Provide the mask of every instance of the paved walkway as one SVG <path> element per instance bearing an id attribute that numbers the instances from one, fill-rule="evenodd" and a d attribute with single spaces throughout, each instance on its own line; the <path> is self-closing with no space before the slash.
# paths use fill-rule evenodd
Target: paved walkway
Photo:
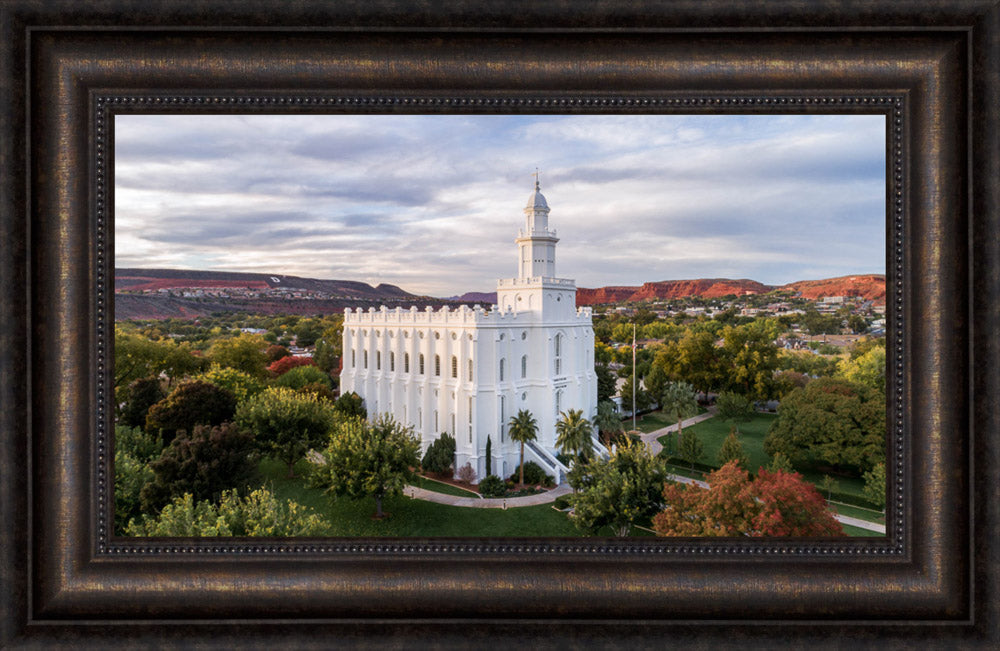
<path id="1" fill-rule="evenodd" d="M 659 454 L 663 448 L 657 439 L 668 433 L 677 431 L 679 425 L 675 424 L 647 433 L 640 434 L 641 439 L 650 449 L 654 456 Z M 714 416 L 716 412 L 715 406 L 711 406 L 706 413 L 701 414 L 682 421 L 682 427 L 687 427 L 698 423 L 708 419 Z"/>
<path id="2" fill-rule="evenodd" d="M 462 497 L 440 493 L 413 486 L 408 486 L 403 490 L 405 496 L 446 505 L 477 508 L 513 508 L 550 503 L 559 497 L 572 492 L 572 488 L 566 484 L 562 484 L 553 489 L 538 494 L 519 497 L 505 498 L 490 498 Z"/>

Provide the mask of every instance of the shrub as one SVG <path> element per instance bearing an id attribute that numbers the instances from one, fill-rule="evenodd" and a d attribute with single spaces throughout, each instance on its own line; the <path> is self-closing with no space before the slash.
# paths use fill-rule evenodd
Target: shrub
<path id="1" fill-rule="evenodd" d="M 503 497 L 507 492 L 507 484 L 499 477 L 495 475 L 488 475 L 479 482 L 478 487 L 479 493 L 484 497 L 490 498 L 493 497 Z"/>
<path id="2" fill-rule="evenodd" d="M 237 402 L 231 392 L 204 381 L 194 380 L 182 384 L 173 390 L 170 395 L 150 408 L 146 420 L 146 428 L 148 432 L 162 436 L 165 444 L 169 444 L 180 429 L 191 432 L 195 425 L 206 425 L 215 426 L 232 419 Z"/>
<path id="3" fill-rule="evenodd" d="M 297 393 L 304 394 L 311 394 L 322 400 L 324 400 L 332 404 L 336 401 L 336 394 L 330 389 L 329 385 L 321 382 L 313 382 L 315 383 L 310 383 L 296 390 Z"/>
<path id="4" fill-rule="evenodd" d="M 467 463 L 461 467 L 458 472 L 458 476 L 459 480 L 470 485 L 475 480 L 476 476 L 475 470 L 472 468 L 471 463 Z"/>
<path id="5" fill-rule="evenodd" d="M 357 417 L 363 419 L 367 418 L 367 412 L 365 408 L 363 399 L 356 392 L 350 392 L 339 396 L 334 404 L 334 407 L 339 417 L 344 418 Z"/>
<path id="6" fill-rule="evenodd" d="M 541 467 L 536 462 L 530 461 L 524 462 L 524 480 L 525 484 L 549 486 L 554 485 L 554 478 L 547 475 Z M 509 480 L 517 482 L 519 478 L 520 467 L 517 467 Z"/>
<path id="7" fill-rule="evenodd" d="M 453 466 L 456 447 L 455 439 L 447 433 L 442 433 L 440 437 L 431 443 L 426 452 L 422 460 L 421 465 L 424 471 L 440 474 L 445 474 L 450 472 Z"/>
<path id="8" fill-rule="evenodd" d="M 322 384 L 329 388 L 330 386 L 330 379 L 328 375 L 314 365 L 300 365 L 280 375 L 274 382 L 274 386 L 285 387 L 295 390 L 299 390 L 308 385 L 313 384 Z"/>
<path id="9" fill-rule="evenodd" d="M 141 514 L 140 494 L 143 487 L 156 478 L 148 463 L 161 454 L 163 447 L 162 439 L 148 434 L 138 427 L 132 428 L 117 426 L 115 430 L 114 493 L 114 514 L 115 532 L 119 534 L 123 533 L 128 522 Z"/>
<path id="10" fill-rule="evenodd" d="M 569 500 L 566 496 L 562 496 L 553 501 L 553 505 L 556 509 L 563 510 L 569 508 L 570 504 Z"/>
<path id="11" fill-rule="evenodd" d="M 281 376 L 294 368 L 306 366 L 315 366 L 315 362 L 310 357 L 302 357 L 286 356 L 270 364 L 267 368 L 274 376 Z"/>
<path id="12" fill-rule="evenodd" d="M 150 466 L 154 474 L 154 480 L 143 487 L 140 493 L 141 508 L 148 513 L 157 511 L 174 498 L 190 492 L 196 499 L 213 499 L 225 489 L 244 487 L 254 476 L 256 471 L 255 444 L 252 435 L 240 430 L 230 422 L 214 427 L 199 425 L 189 435 L 185 432 L 179 433 L 173 441 Z"/>

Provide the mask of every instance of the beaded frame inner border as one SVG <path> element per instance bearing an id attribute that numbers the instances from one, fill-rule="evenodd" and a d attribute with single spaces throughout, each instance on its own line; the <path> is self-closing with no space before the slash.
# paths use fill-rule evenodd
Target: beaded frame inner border
<path id="1" fill-rule="evenodd" d="M 904 97 L 890 94 L 810 95 L 785 94 L 769 96 L 714 95 L 661 97 L 551 96 L 499 97 L 395 95 L 359 96 L 301 93 L 228 95 L 218 94 L 116 94 L 91 96 L 91 208 L 93 235 L 95 309 L 96 439 L 92 445 L 95 474 L 97 552 L 99 556 L 193 556 L 229 554 L 272 556 L 318 554 L 338 556 L 370 555 L 513 554 L 538 555 L 570 554 L 651 557 L 685 556 L 706 557 L 816 557 L 825 559 L 871 557 L 903 558 L 906 554 L 906 510 L 905 473 L 908 444 L 904 423 L 903 228 L 905 212 L 905 161 L 903 145 L 906 117 Z M 579 113 L 737 113 L 747 110 L 757 113 L 865 113 L 886 115 L 887 315 L 892 325 L 887 334 L 892 345 L 887 361 L 887 491 L 886 536 L 842 539 L 717 539 L 512 538 L 503 543 L 443 538 L 438 541 L 358 538 L 296 539 L 203 538 L 198 541 L 112 536 L 112 489 L 109 459 L 113 459 L 112 376 L 114 367 L 113 348 L 114 253 L 110 245 L 114 210 L 109 204 L 113 179 L 113 119 L 116 114 L 143 113 L 174 114 L 206 114 L 237 111 L 299 113 L 481 113 L 541 111 L 555 113 L 568 110 Z"/>

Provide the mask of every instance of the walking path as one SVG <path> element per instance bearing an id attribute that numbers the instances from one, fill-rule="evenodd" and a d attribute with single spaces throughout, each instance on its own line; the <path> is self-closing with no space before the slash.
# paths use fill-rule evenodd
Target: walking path
<path id="1" fill-rule="evenodd" d="M 403 492 L 405 496 L 451 506 L 479 508 L 512 508 L 537 505 L 552 502 L 559 497 L 571 493 L 572 489 L 568 484 L 562 484 L 553 489 L 538 494 L 519 497 L 505 498 L 489 498 L 461 497 L 436 492 L 413 486 L 406 486 Z"/>
<path id="2" fill-rule="evenodd" d="M 650 449 L 654 456 L 659 454 L 663 448 L 657 439 L 668 433 L 677 431 L 679 425 L 675 424 L 647 433 L 640 433 L 640 438 Z M 711 405 L 706 413 L 700 414 L 682 421 L 680 426 L 685 427 L 693 425 L 708 419 L 714 416 L 716 412 L 716 407 Z"/>

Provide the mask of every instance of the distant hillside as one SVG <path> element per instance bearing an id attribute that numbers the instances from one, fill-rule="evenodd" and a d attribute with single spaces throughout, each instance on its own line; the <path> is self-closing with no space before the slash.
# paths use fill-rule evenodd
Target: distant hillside
<path id="1" fill-rule="evenodd" d="M 583 306 L 622 302 L 636 302 L 646 300 L 665 300 L 695 296 L 706 298 L 715 298 L 730 295 L 764 294 L 773 291 L 790 291 L 802 297 L 813 300 L 826 296 L 853 296 L 884 303 L 885 297 L 885 276 L 876 274 L 865 274 L 827 279 L 799 281 L 779 286 L 766 285 L 750 279 L 700 279 L 648 282 L 640 286 L 614 286 L 595 288 L 579 288 L 577 292 L 577 306 Z"/>
<path id="2" fill-rule="evenodd" d="M 366 309 L 383 305 L 402 308 L 467 304 L 495 305 L 496 292 L 471 292 L 443 299 L 412 294 L 394 285 L 380 284 L 376 287 L 357 281 L 316 279 L 274 274 L 167 269 L 122 268 L 115 271 L 115 316 L 117 320 L 140 319 L 191 318 L 216 312 L 243 311 L 260 314 L 328 314 L 342 312 L 346 307 Z M 776 290 L 790 291 L 812 301 L 827 296 L 855 296 L 878 302 L 885 302 L 885 277 L 876 273 L 827 279 L 799 281 L 780 286 L 769 286 L 750 279 L 699 279 L 647 282 L 640 286 L 613 286 L 577 289 L 577 306 L 653 300 L 666 300 L 694 296 L 713 298 L 731 295 L 761 294 Z"/>

